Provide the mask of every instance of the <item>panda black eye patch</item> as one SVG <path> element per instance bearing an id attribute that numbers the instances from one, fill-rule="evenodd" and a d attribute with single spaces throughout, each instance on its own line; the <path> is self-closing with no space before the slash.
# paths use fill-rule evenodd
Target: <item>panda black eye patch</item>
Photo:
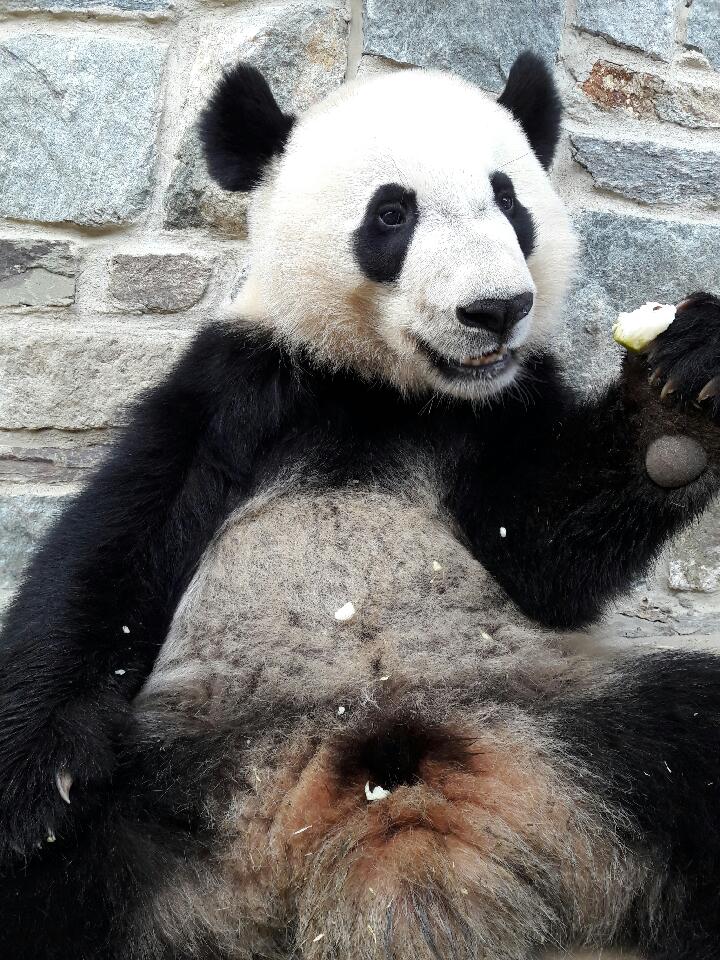
<path id="1" fill-rule="evenodd" d="M 396 280 L 400 274 L 408 248 L 412 238 L 417 220 L 417 202 L 415 193 L 397 184 L 385 184 L 378 188 L 368 202 L 363 220 L 353 235 L 353 246 L 355 257 L 364 274 L 370 279 L 377 282 L 391 282 Z"/>
<path id="2" fill-rule="evenodd" d="M 531 213 L 517 198 L 511 178 L 505 173 L 499 171 L 492 174 L 490 181 L 494 194 L 495 202 L 514 228 L 520 248 L 526 260 L 534 248 L 535 242 L 535 229 Z"/>

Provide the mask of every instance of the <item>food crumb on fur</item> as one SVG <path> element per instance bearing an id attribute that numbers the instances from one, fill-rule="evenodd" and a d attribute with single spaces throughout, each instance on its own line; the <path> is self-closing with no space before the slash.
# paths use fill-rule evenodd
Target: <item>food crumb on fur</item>
<path id="1" fill-rule="evenodd" d="M 334 616 L 337 622 L 346 622 L 350 620 L 355 616 L 356 610 L 352 602 L 347 602 L 335 612 Z"/>
<path id="2" fill-rule="evenodd" d="M 365 795 L 368 801 L 373 802 L 384 799 L 390 795 L 391 792 L 379 785 L 372 789 L 370 787 L 370 782 L 368 781 L 365 786 Z"/>

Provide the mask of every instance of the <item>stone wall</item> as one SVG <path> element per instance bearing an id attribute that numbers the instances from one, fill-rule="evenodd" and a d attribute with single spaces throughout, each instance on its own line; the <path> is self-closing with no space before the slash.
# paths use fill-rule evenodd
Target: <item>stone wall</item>
<path id="1" fill-rule="evenodd" d="M 236 0 L 0 0 L 0 593 L 9 594 L 30 548 L 49 519 L 97 461 L 118 425 L 126 402 L 167 368 L 195 330 L 241 282 L 245 255 L 243 196 L 227 196 L 206 181 L 195 131 L 195 118 L 222 66 L 243 57 L 266 72 L 284 108 L 301 109 L 348 78 L 412 64 L 450 68 L 497 92 L 517 51 L 532 46 L 554 61 L 568 109 L 564 139 L 553 174 L 574 215 L 585 249 L 583 266 L 570 299 L 568 335 L 560 343 L 580 389 L 596 389 L 617 367 L 608 329 L 617 309 L 649 299 L 675 300 L 695 288 L 720 289 L 720 8 L 718 0 L 364 0 Z M 611 642 L 626 637 L 695 645 L 712 642 L 720 603 L 720 539 L 716 514 L 674 544 L 651 577 L 595 633 Z"/>

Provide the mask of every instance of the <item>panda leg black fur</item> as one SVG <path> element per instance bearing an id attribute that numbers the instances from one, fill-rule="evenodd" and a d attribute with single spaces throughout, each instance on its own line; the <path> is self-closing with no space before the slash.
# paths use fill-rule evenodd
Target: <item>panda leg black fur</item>
<path id="1" fill-rule="evenodd" d="M 611 668 L 605 676 L 598 676 L 590 691 L 558 708 L 555 721 L 563 739 L 596 777 L 604 801 L 626 813 L 634 827 L 627 846 L 649 852 L 655 867 L 653 879 L 657 887 L 650 899 L 639 897 L 636 915 L 630 918 L 625 933 L 628 944 L 649 960 L 712 960 L 720 948 L 720 919 L 717 908 L 717 892 L 720 887 L 720 656 L 684 653 L 663 653 L 634 657 Z"/>
<path id="2" fill-rule="evenodd" d="M 264 337 L 219 326 L 204 329 L 171 374 L 138 405 L 122 440 L 96 475 L 56 523 L 30 565 L 20 591 L 7 612 L 0 641 L 0 859 L 29 851 L 52 832 L 60 838 L 69 815 L 79 813 L 84 789 L 111 777 L 115 763 L 115 748 L 126 724 L 127 704 L 144 682 L 165 635 L 176 605 L 204 549 L 229 508 L 252 490 L 259 451 L 285 429 L 301 387 L 296 371 Z"/>
<path id="3" fill-rule="evenodd" d="M 0 956 L 21 960 L 216 960 L 226 959 L 228 946 L 221 944 L 208 915 L 216 904 L 211 880 L 203 872 L 203 865 L 212 861 L 215 838 L 211 812 L 224 803 L 229 757 L 240 757 L 246 733 L 237 726 L 178 729 L 171 735 L 165 725 L 160 733 L 152 724 L 133 722 L 117 753 L 117 773 L 112 783 L 91 785 L 79 800 L 81 815 L 65 823 L 63 833 L 46 837 L 27 855 L 0 863 Z M 208 888 L 210 909 L 204 913 L 200 901 Z"/>
<path id="4" fill-rule="evenodd" d="M 698 295 L 688 299 L 669 329 L 654 342 L 651 357 L 627 357 L 620 380 L 597 401 L 580 403 L 560 387 L 558 375 L 549 359 L 540 360 L 529 372 L 538 395 L 534 403 L 507 417 L 492 444 L 484 446 L 474 463 L 472 451 L 458 467 L 450 505 L 479 557 L 526 613 L 546 625 L 564 628 L 582 626 L 597 619 L 607 604 L 645 572 L 667 540 L 704 510 L 720 486 L 720 386 L 720 336 L 720 298 Z M 653 482 L 646 471 L 646 453 L 651 443 L 662 435 L 687 436 L 701 444 L 709 461 L 704 473 L 680 489 L 666 489 Z M 658 397 L 664 382 L 672 384 L 672 392 Z"/>

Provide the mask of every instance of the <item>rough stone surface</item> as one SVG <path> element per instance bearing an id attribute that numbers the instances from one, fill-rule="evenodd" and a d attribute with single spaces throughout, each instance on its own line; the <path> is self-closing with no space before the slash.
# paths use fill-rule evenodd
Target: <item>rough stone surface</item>
<path id="1" fill-rule="evenodd" d="M 668 82 L 657 99 L 656 111 L 659 118 L 691 128 L 702 129 L 720 129 L 720 87 L 700 82 L 691 83 L 679 82 Z"/>
<path id="2" fill-rule="evenodd" d="M 2 9 L 16 13 L 41 11 L 91 13 L 106 13 L 110 15 L 116 15 L 125 13 L 136 14 L 146 14 L 153 17 L 167 16 L 174 7 L 172 0 L 3 0 Z"/>
<path id="3" fill-rule="evenodd" d="M 689 44 L 699 49 L 708 59 L 713 66 L 720 69 L 720 0 L 693 0 L 688 19 L 687 28 L 687 40 Z"/>
<path id="4" fill-rule="evenodd" d="M 677 147 L 651 140 L 631 140 L 576 134 L 570 136 L 573 157 L 589 171 L 596 185 L 626 197 L 646 203 L 678 203 L 704 206 L 714 209 L 720 207 L 720 168 L 717 151 Z"/>
<path id="5" fill-rule="evenodd" d="M 383 0 L 365 0 L 364 25 L 364 53 L 377 55 L 403 63 L 453 70 L 487 89 L 495 91 L 500 89 L 517 54 L 528 47 L 554 62 L 559 48 L 565 13 L 562 0 L 520 0 L 514 3 L 469 2 L 464 0 Z"/>
<path id="6" fill-rule="evenodd" d="M 720 590 L 720 504 L 716 504 L 702 522 L 681 535 L 674 542 L 669 553 L 668 577 L 670 587 L 677 591 L 695 591 L 703 593 L 711 593 Z"/>
<path id="7" fill-rule="evenodd" d="M 16 494 L 8 495 L 0 493 L 0 543 L 3 547 L 0 551 L 0 609 L 10 597 L 17 584 L 31 550 L 38 542 L 42 534 L 52 520 L 59 512 L 67 498 L 49 495 L 30 495 Z"/>
<path id="8" fill-rule="evenodd" d="M 655 115 L 655 102 L 657 94 L 662 88 L 662 82 L 652 74 L 634 71 L 617 64 L 601 60 L 595 62 L 588 76 L 582 84 L 581 89 L 596 106 L 608 111 L 621 110 L 635 117 L 651 117 Z"/>
<path id="9" fill-rule="evenodd" d="M 612 341 L 611 327 L 619 311 L 631 309 L 651 300 L 669 303 L 678 302 L 691 291 L 717 289 L 720 258 L 720 226 L 664 219 L 654 219 L 596 211 L 584 211 L 574 218 L 580 241 L 581 259 L 578 276 L 569 295 L 567 339 L 562 348 L 577 386 L 591 390 L 603 384 L 616 370 L 620 349 Z"/>
<path id="10" fill-rule="evenodd" d="M 48 428 L 73 429 L 105 427 L 121 423 L 125 405 L 169 368 L 187 342 L 188 332 L 171 331 L 155 332 L 127 329 L 120 332 L 103 329 L 75 329 L 68 331 L 37 328 L 30 331 L 16 329 L 0 330 L 0 429 L 31 429 Z"/>
<path id="11" fill-rule="evenodd" d="M 67 35 L 27 34 L 6 38 L 0 45 L 0 115 L 3 119 L 3 135 L 0 141 L 0 215 L 15 219 L 51 222 L 73 221 L 82 224 L 107 224 L 133 220 L 147 205 L 150 193 L 159 105 L 159 91 L 166 49 L 164 44 L 87 35 L 73 38 Z"/>
<path id="12" fill-rule="evenodd" d="M 74 301 L 77 267 L 77 262 L 69 243 L 43 240 L 0 239 L 0 307 L 12 307 L 33 306 L 37 307 L 66 306 Z"/>
<path id="13" fill-rule="evenodd" d="M 251 4 L 243 10 L 243 17 L 235 28 L 202 43 L 190 76 L 183 132 L 176 152 L 175 165 L 165 200 L 165 225 L 172 228 L 211 225 L 244 236 L 246 197 L 222 191 L 208 180 L 196 129 L 198 112 L 223 68 L 242 59 L 255 65 L 268 80 L 276 98 L 285 111 L 301 111 L 342 83 L 346 69 L 348 25 L 344 0 L 291 0 L 287 2 Z"/>
<path id="14" fill-rule="evenodd" d="M 619 44 L 642 51 L 666 61 L 670 59 L 673 51 L 675 32 L 675 0 L 588 0 L 577 0 L 575 22 L 582 29 L 604 37 Z"/>
<path id="15" fill-rule="evenodd" d="M 7 444 L 0 444 L 0 482 L 12 482 L 20 484 L 40 483 L 44 485 L 80 481 L 86 478 L 88 474 L 99 462 L 106 450 L 106 444 L 93 444 L 85 446 L 18 446 Z"/>
<path id="16" fill-rule="evenodd" d="M 146 254 L 139 255 L 118 254 L 111 259 L 109 293 L 117 303 L 130 310 L 153 312 L 170 312 L 188 309 L 200 301 L 207 289 L 213 267 L 207 259 L 186 254 Z"/>

